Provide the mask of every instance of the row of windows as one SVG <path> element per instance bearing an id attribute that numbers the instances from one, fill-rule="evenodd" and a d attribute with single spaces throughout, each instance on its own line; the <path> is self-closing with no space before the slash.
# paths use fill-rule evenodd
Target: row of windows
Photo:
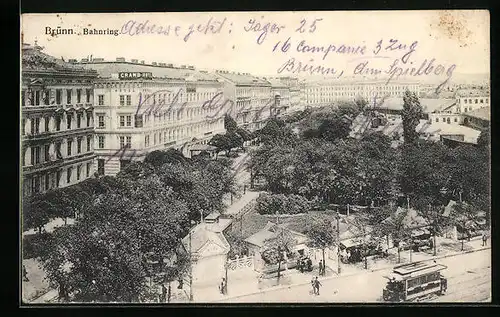
<path id="1" fill-rule="evenodd" d="M 407 287 L 410 288 L 424 284 L 430 282 L 436 281 L 440 279 L 440 275 L 439 272 L 435 272 L 437 273 L 434 273 L 422 276 L 414 279 L 408 280 L 408 284 Z"/>
<path id="2" fill-rule="evenodd" d="M 30 129 L 30 134 L 35 135 L 44 132 L 61 131 L 62 122 L 65 121 L 66 130 L 71 130 L 69 129 L 75 128 L 92 127 L 92 115 L 89 113 L 78 113 L 75 115 L 68 113 L 64 117 L 60 116 L 51 117 L 53 116 L 32 117 L 27 119 L 23 118 L 21 123 L 22 135 L 26 135 L 26 126 L 29 121 Z M 40 126 L 43 121 L 43 131 L 41 131 Z M 51 126 L 51 122 L 53 122 L 53 126 Z"/>
<path id="3" fill-rule="evenodd" d="M 445 118 L 444 116 L 442 119 L 443 124 L 445 122 L 447 122 L 449 125 L 451 122 L 451 121 L 450 117 Z M 457 117 L 454 117 L 453 119 L 456 124 L 458 121 Z M 437 123 L 439 122 L 439 118 L 435 118 L 435 122 Z"/>
<path id="4" fill-rule="evenodd" d="M 51 154 L 51 144 L 46 144 L 42 146 L 37 146 L 29 148 L 31 153 L 31 158 L 30 165 L 34 165 L 39 164 L 43 162 L 47 162 L 63 158 L 62 151 L 62 142 L 56 142 L 53 146 L 53 151 Z M 92 136 L 87 136 L 86 138 L 82 137 L 78 137 L 76 141 L 76 154 L 82 154 L 85 148 L 87 153 L 92 151 Z M 66 157 L 69 157 L 75 154 L 73 146 L 75 144 L 73 139 L 68 139 L 66 142 Z M 22 154 L 22 166 L 26 166 L 26 152 L 28 151 L 28 147 Z M 86 143 L 83 142 L 86 140 Z"/>
<path id="5" fill-rule="evenodd" d="M 49 173 L 42 175 L 32 177 L 26 180 L 29 187 L 25 188 L 31 193 L 43 192 L 55 188 L 59 188 L 61 185 L 61 171 L 58 171 L 54 173 Z M 74 176 L 76 177 L 76 181 L 82 180 L 83 176 L 87 178 L 90 177 L 92 169 L 92 164 L 93 163 L 89 162 L 85 164 L 81 164 L 77 165 L 76 169 L 76 173 L 74 174 L 74 168 L 69 166 L 66 170 L 66 183 L 69 184 L 72 182 Z M 84 176 L 83 172 L 85 166 L 85 176 Z"/>
<path id="6" fill-rule="evenodd" d="M 373 90 L 398 91 L 415 90 L 419 87 L 417 86 L 376 86 L 366 85 L 364 86 L 331 86 L 323 87 L 309 88 L 305 88 L 306 92 L 311 93 L 315 92 L 317 93 L 325 91 L 340 91 Z"/>
<path id="7" fill-rule="evenodd" d="M 474 101 L 475 104 L 482 103 L 488 103 L 489 98 L 483 98 L 485 99 L 480 98 L 479 100 L 479 98 L 475 98 Z M 473 99 L 464 99 L 464 103 L 467 104 L 467 103 L 471 104 L 473 103 Z"/>
<path id="8" fill-rule="evenodd" d="M 46 89 L 42 90 L 34 90 L 22 91 L 22 106 L 30 106 L 49 105 L 54 103 L 60 106 L 63 102 L 63 94 L 65 95 L 65 104 L 72 104 L 72 102 L 76 102 L 77 104 L 85 102 L 87 103 L 91 103 L 93 93 L 92 89 L 50 89 Z"/>
<path id="9" fill-rule="evenodd" d="M 201 93 L 191 92 L 185 93 L 181 92 L 179 93 L 165 93 L 145 94 L 143 100 L 145 105 L 154 105 L 158 103 L 171 103 L 175 101 L 175 100 L 180 103 L 184 102 L 199 101 L 204 101 L 209 100 L 215 97 L 218 92 L 207 92 Z M 128 94 L 129 95 L 119 95 L 119 106 L 132 106 L 132 95 Z M 105 99 L 103 94 L 98 94 L 98 105 L 101 106 L 105 105 Z"/>

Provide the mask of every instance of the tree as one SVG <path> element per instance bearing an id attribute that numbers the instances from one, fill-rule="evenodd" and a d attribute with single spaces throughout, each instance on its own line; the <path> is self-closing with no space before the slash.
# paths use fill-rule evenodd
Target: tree
<path id="1" fill-rule="evenodd" d="M 242 147 L 243 145 L 243 141 L 242 137 L 234 132 L 229 132 L 226 134 L 218 134 L 213 137 L 212 138 L 209 142 L 209 144 L 216 147 L 218 152 L 222 151 L 226 151 L 226 156 L 230 154 L 231 150 L 234 148 Z"/>
<path id="2" fill-rule="evenodd" d="M 416 94 L 407 90 L 404 95 L 403 98 L 402 124 L 403 124 L 403 135 L 405 143 L 410 144 L 415 143 L 419 137 L 416 128 L 418 125 L 423 113 L 422 107 L 418 98 Z"/>
<path id="3" fill-rule="evenodd" d="M 63 298 L 84 302 L 98 301 L 107 302 L 130 302 L 137 301 L 146 288 L 145 277 L 149 274 L 145 255 L 151 253 L 162 260 L 175 252 L 181 239 L 186 233 L 189 212 L 185 203 L 177 199 L 173 191 L 164 185 L 158 175 L 136 181 L 124 180 L 126 192 L 119 191 L 102 194 L 90 207 L 83 218 L 73 226 L 67 226 L 54 230 L 51 252 L 47 253 L 42 260 L 43 265 L 51 282 L 57 284 Z M 181 268 L 183 263 L 177 263 Z"/>
<path id="4" fill-rule="evenodd" d="M 401 242 L 407 241 L 411 239 L 411 228 L 409 228 L 405 220 L 406 215 L 403 211 L 399 213 L 393 210 L 390 216 L 381 222 L 380 223 L 380 231 L 385 232 L 386 234 L 391 236 L 398 249 L 398 263 L 402 262 L 401 261 L 401 252 L 402 246 Z"/>
<path id="5" fill-rule="evenodd" d="M 225 130 L 229 133 L 234 133 L 237 131 L 238 127 L 236 122 L 230 115 L 226 114 L 224 117 L 224 126 Z"/>
<path id="6" fill-rule="evenodd" d="M 367 259 L 370 249 L 375 248 L 382 242 L 382 238 L 383 236 L 382 231 L 377 228 L 378 224 L 370 224 L 370 218 L 369 214 L 363 213 L 359 214 L 351 220 L 349 220 L 350 229 L 354 234 L 358 243 L 361 245 L 362 255 L 364 259 L 365 269 L 368 269 L 368 261 Z"/>
<path id="7" fill-rule="evenodd" d="M 38 229 L 38 233 L 41 234 L 43 226 L 49 222 L 53 216 L 56 211 L 55 205 L 50 201 L 45 199 L 45 195 L 41 194 L 35 194 L 30 197 L 28 197 L 23 200 L 22 216 L 23 222 L 23 230 L 32 229 Z"/>
<path id="8" fill-rule="evenodd" d="M 477 141 L 477 146 L 480 148 L 489 149 L 491 143 L 490 138 L 490 128 L 488 128 L 482 131 L 481 132 Z"/>
<path id="9" fill-rule="evenodd" d="M 310 226 L 306 231 L 306 235 L 308 236 L 309 240 L 309 246 L 320 249 L 322 250 L 323 264 L 326 268 L 325 253 L 325 249 L 337 243 L 337 235 L 333 228 L 331 221 L 324 219 L 321 221 L 313 220 Z"/>
<path id="10" fill-rule="evenodd" d="M 465 233 L 469 241 L 471 236 L 471 231 L 478 229 L 478 224 L 481 220 L 481 211 L 474 206 L 466 203 L 460 202 L 453 206 L 449 219 L 451 223 L 457 226 L 461 233 Z M 464 241 L 466 237 L 462 236 L 462 252 L 464 248 Z"/>
<path id="11" fill-rule="evenodd" d="M 165 151 L 159 151 L 159 150 L 151 152 L 145 157 L 144 162 L 150 164 L 156 168 L 160 167 L 164 164 L 173 163 L 188 164 L 189 160 L 179 151 L 174 149 L 169 149 Z"/>
<path id="12" fill-rule="evenodd" d="M 284 259 L 284 252 L 291 253 L 297 242 L 292 233 L 288 230 L 277 225 L 276 225 L 271 228 L 274 232 L 274 236 L 264 241 L 264 247 L 263 258 L 272 264 L 277 262 L 278 266 L 278 273 L 277 278 L 278 284 L 281 276 L 281 264 Z"/>
<path id="13" fill-rule="evenodd" d="M 308 201 L 304 197 L 297 195 L 269 194 L 265 193 L 257 197 L 256 206 L 256 211 L 260 214 L 296 214 L 305 213 L 309 211 L 310 205 Z"/>

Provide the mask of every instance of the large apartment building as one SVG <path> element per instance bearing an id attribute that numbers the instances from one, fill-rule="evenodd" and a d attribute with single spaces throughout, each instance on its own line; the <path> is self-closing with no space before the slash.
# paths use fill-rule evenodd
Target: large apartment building
<path id="1" fill-rule="evenodd" d="M 93 175 L 94 146 L 93 93 L 93 82 L 97 75 L 95 71 L 85 69 L 71 64 L 46 54 L 42 52 L 43 48 L 37 45 L 31 45 L 22 43 L 21 107 L 21 156 L 23 187 L 23 194 L 26 195 L 75 184 Z"/>
<path id="2" fill-rule="evenodd" d="M 223 107 L 223 83 L 212 74 L 196 70 L 191 66 L 174 67 L 172 64 L 156 63 L 147 64 L 143 61 L 133 60 L 127 61 L 123 58 L 118 58 L 114 61 L 105 61 L 101 59 L 81 60 L 78 64 L 98 72 L 100 78 L 96 79 L 94 94 L 96 102 L 95 106 L 96 138 L 95 147 L 97 170 L 100 175 L 115 175 L 131 161 L 142 160 L 150 151 L 174 148 L 182 151 L 184 155 L 189 157 L 191 146 L 205 144 L 217 133 L 224 133 L 224 114 L 219 108 Z"/>
<path id="3" fill-rule="evenodd" d="M 264 127 L 266 120 L 271 116 L 275 106 L 275 99 L 272 95 L 271 90 L 271 83 L 265 79 L 256 77 L 247 73 L 240 73 L 218 70 L 214 74 L 224 81 L 224 96 L 231 104 L 227 111 L 236 121 L 238 125 L 252 131 Z"/>
<path id="4" fill-rule="evenodd" d="M 361 81 L 342 81 L 320 80 L 306 83 L 303 92 L 305 105 L 310 107 L 313 106 L 320 106 L 329 105 L 336 101 L 343 100 L 353 100 L 357 98 L 362 98 L 372 104 L 376 103 L 385 98 L 403 97 L 406 90 L 419 94 L 419 84 L 415 82 L 396 82 L 387 84 L 385 80 Z"/>

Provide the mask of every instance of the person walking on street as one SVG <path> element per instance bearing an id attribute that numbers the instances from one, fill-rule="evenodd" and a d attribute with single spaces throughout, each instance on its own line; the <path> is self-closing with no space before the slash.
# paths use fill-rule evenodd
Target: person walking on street
<path id="1" fill-rule="evenodd" d="M 488 237 L 486 232 L 483 232 L 482 239 L 482 246 L 486 246 L 487 244 L 487 239 Z"/>
<path id="2" fill-rule="evenodd" d="M 316 294 L 316 288 L 314 275 L 311 280 L 312 294 L 316 295 L 314 294 Z"/>
<path id="3" fill-rule="evenodd" d="M 320 290 L 320 286 L 322 285 L 318 279 L 318 278 L 317 276 L 314 282 L 315 282 L 315 287 L 316 295 L 321 295 L 319 294 Z"/>
<path id="4" fill-rule="evenodd" d="M 221 283 L 219 287 L 220 293 L 224 295 L 225 293 L 225 278 L 222 278 L 222 279 Z"/>
<path id="5" fill-rule="evenodd" d="M 322 275 L 323 271 L 323 263 L 321 259 L 319 262 L 319 275 Z"/>

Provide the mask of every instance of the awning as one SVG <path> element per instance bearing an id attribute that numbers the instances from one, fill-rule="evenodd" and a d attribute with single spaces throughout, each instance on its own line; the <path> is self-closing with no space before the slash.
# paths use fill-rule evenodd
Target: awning
<path id="1" fill-rule="evenodd" d="M 361 244 L 359 240 L 353 239 L 346 239 L 348 240 L 344 240 L 339 244 L 345 248 L 349 248 L 355 246 L 359 246 Z"/>

